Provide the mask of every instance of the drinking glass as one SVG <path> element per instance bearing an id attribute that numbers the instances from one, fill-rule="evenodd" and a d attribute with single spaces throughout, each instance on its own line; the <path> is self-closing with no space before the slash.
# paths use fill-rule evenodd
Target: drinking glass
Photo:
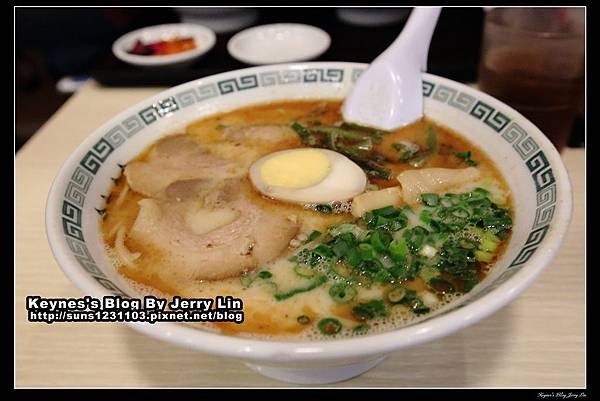
<path id="1" fill-rule="evenodd" d="M 480 89 L 508 104 L 520 112 L 537 126 L 551 141 L 560 152 L 566 145 L 583 97 L 585 58 L 585 10 L 581 8 L 495 8 L 486 10 L 481 58 L 479 68 L 479 84 Z"/>

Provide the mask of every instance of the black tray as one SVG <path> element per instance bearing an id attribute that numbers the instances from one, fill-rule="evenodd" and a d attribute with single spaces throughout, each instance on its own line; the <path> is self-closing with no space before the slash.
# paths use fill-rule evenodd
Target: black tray
<path id="1" fill-rule="evenodd" d="M 259 18 L 255 25 L 283 22 L 301 23 L 313 25 L 325 30 L 331 37 L 331 47 L 315 61 L 343 61 L 368 63 L 390 45 L 402 29 L 404 21 L 392 25 L 372 27 L 365 27 L 350 25 L 339 20 L 335 14 L 335 9 L 259 9 Z M 477 66 L 479 56 L 483 13 L 477 8 L 444 9 L 441 15 L 433 38 L 429 56 L 429 72 L 464 82 L 472 82 L 476 80 Z M 189 66 L 177 69 L 162 67 L 138 67 L 127 64 L 115 58 L 108 49 L 91 73 L 92 77 L 104 86 L 172 86 L 202 77 L 249 66 L 232 58 L 227 52 L 227 42 L 236 32 L 217 36 L 217 42 L 211 50 Z"/>

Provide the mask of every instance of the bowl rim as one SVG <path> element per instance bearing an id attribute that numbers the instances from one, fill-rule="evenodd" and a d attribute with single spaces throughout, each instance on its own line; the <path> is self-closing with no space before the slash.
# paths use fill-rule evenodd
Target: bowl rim
<path id="1" fill-rule="evenodd" d="M 336 360 L 380 355 L 405 347 L 421 344 L 455 332 L 490 315 L 513 300 L 532 283 L 535 278 L 548 266 L 558 251 L 566 234 L 572 215 L 572 196 L 570 179 L 559 153 L 541 131 L 518 112 L 496 99 L 469 86 L 435 75 L 423 73 L 423 78 L 429 78 L 475 96 L 493 105 L 499 105 L 511 112 L 537 142 L 546 155 L 553 169 L 557 184 L 557 208 L 554 219 L 542 244 L 514 275 L 488 293 L 466 305 L 443 314 L 412 325 L 381 333 L 357 337 L 314 341 L 292 341 L 255 339 L 228 335 L 201 330 L 176 323 L 125 323 L 130 327 L 151 337 L 202 352 L 245 360 L 274 362 Z M 240 73 L 262 72 L 271 68 L 316 68 L 320 67 L 365 68 L 368 64 L 345 62 L 302 62 L 260 66 L 235 70 L 197 79 L 168 89 L 141 101 L 114 116 L 90 134 L 69 156 L 56 174 L 47 198 L 45 218 L 48 241 L 57 263 L 64 273 L 84 294 L 99 297 L 112 294 L 106 290 L 102 290 L 90 275 L 69 259 L 60 228 L 60 216 L 58 204 L 62 199 L 61 184 L 81 156 L 111 124 L 142 106 L 172 95 L 186 86 L 190 86 L 207 79 L 227 78 Z"/>
<path id="2" fill-rule="evenodd" d="M 300 23 L 273 23 L 269 24 L 259 25 L 249 27 L 238 32 L 229 39 L 227 43 L 227 49 L 230 56 L 237 60 L 250 65 L 273 65 L 273 61 L 260 61 L 258 58 L 250 56 L 246 53 L 240 53 L 234 48 L 235 44 L 245 36 L 250 35 L 257 31 L 263 31 L 271 28 L 288 27 L 295 29 L 301 29 L 305 31 L 311 31 L 316 33 L 321 36 L 323 40 L 320 46 L 315 46 L 313 51 L 306 56 L 299 56 L 277 63 L 277 65 L 299 62 L 303 60 L 310 60 L 319 56 L 328 50 L 331 44 L 331 37 L 328 32 L 321 28 L 316 26 Z"/>
<path id="3" fill-rule="evenodd" d="M 195 58 L 206 53 L 214 47 L 216 43 L 216 35 L 213 30 L 203 25 L 188 23 L 174 23 L 170 24 L 163 24 L 144 27 L 125 33 L 113 42 L 112 49 L 113 54 L 120 60 L 133 65 L 142 66 L 159 66 L 175 64 Z M 146 56 L 130 54 L 124 49 L 124 42 L 130 39 L 139 36 L 144 32 L 149 31 L 157 31 L 169 29 L 175 30 L 185 28 L 199 35 L 205 36 L 207 40 L 206 46 L 198 47 L 175 54 L 159 56 L 153 55 Z"/>

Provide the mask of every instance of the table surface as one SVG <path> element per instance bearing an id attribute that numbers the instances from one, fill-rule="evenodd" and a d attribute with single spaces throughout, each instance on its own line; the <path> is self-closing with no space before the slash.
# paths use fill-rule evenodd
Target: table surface
<path id="1" fill-rule="evenodd" d="M 26 320 L 25 297 L 32 294 L 49 297 L 80 297 L 80 293 L 59 269 L 48 246 L 44 225 L 45 202 L 51 183 L 61 164 L 89 133 L 116 114 L 139 101 L 158 92 L 162 88 L 110 89 L 90 83 L 70 99 L 16 155 L 16 211 L 15 386 L 20 387 L 156 387 L 291 386 L 256 374 L 237 361 L 190 351 L 146 337 L 120 324 L 92 323 L 31 323 Z M 360 377 L 331 386 L 383 387 L 585 387 L 585 337 L 584 202 L 585 152 L 581 149 L 567 149 L 563 156 L 573 183 L 574 215 L 565 242 L 555 260 L 519 298 L 490 317 L 454 334 L 423 345 L 393 353 L 383 363 Z"/>

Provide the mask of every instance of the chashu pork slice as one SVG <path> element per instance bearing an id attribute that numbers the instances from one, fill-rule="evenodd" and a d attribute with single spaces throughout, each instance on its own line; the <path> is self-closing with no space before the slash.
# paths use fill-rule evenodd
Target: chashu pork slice
<path id="1" fill-rule="evenodd" d="M 288 125 L 276 125 L 234 125 L 226 127 L 223 131 L 223 137 L 229 140 L 250 145 L 259 145 L 266 142 L 273 143 L 285 141 L 298 140 L 298 136 Z"/>
<path id="2" fill-rule="evenodd" d="M 221 179 L 237 175 L 237 164 L 213 156 L 186 134 L 179 134 L 160 139 L 145 161 L 133 161 L 127 165 L 124 172 L 129 186 L 134 190 L 148 197 L 158 197 L 172 182 L 201 178 Z"/>
<path id="3" fill-rule="evenodd" d="M 264 210 L 244 196 L 236 186 L 235 181 L 230 179 L 217 185 L 205 199 L 192 196 L 204 183 L 200 180 L 173 183 L 165 193 L 172 195 L 166 199 L 144 199 L 139 202 L 140 211 L 130 232 L 130 237 L 144 246 L 148 246 L 161 252 L 169 262 L 163 266 L 184 279 L 197 280 L 215 280 L 238 276 L 274 259 L 287 249 L 290 241 L 297 233 L 298 226 L 283 215 Z"/>

